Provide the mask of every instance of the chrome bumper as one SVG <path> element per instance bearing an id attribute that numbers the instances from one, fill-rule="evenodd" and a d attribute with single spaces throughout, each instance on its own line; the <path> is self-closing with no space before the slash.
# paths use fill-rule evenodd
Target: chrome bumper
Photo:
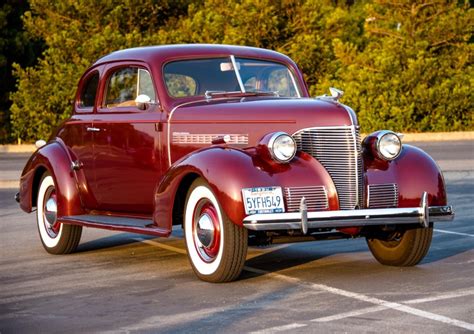
<path id="1" fill-rule="evenodd" d="M 452 221 L 454 218 L 454 211 L 452 206 L 436 206 L 428 207 L 428 194 L 424 193 L 419 207 L 376 209 L 346 210 L 335 211 L 307 212 L 307 206 L 303 197 L 300 207 L 300 212 L 288 213 L 266 214 L 256 214 L 248 216 L 243 220 L 243 224 L 247 229 L 259 231 L 272 230 L 282 230 L 301 229 L 305 235 L 309 229 L 326 228 L 361 227 L 365 226 L 380 225 L 419 224 L 423 227 L 428 227 L 430 222 L 435 222 Z"/>

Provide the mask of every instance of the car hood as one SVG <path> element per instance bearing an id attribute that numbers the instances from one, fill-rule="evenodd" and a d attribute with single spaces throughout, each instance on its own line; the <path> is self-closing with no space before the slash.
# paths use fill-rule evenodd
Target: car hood
<path id="1" fill-rule="evenodd" d="M 356 117 L 352 110 L 337 102 L 322 99 L 300 98 L 267 98 L 220 98 L 185 103 L 175 108 L 170 116 L 171 123 L 176 122 L 202 123 L 241 124 L 287 124 L 291 129 L 296 128 L 296 130 L 303 128 L 312 127 L 346 126 L 357 125 Z M 281 127 L 277 127 L 282 131 Z"/>
<path id="2" fill-rule="evenodd" d="M 216 98 L 200 101 L 186 102 L 173 109 L 168 118 L 168 137 L 170 145 L 170 161 L 172 162 L 197 149 L 210 145 L 214 138 L 225 135 L 229 135 L 231 139 L 227 144 L 238 148 L 253 147 L 268 133 L 279 131 L 285 132 L 291 135 L 302 129 L 317 127 L 336 127 L 356 125 L 356 116 L 352 110 L 337 102 L 321 99 L 299 98 L 266 98 Z"/>

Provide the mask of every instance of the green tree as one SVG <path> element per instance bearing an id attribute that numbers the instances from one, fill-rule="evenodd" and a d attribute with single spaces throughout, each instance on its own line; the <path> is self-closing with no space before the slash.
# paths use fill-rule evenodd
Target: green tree
<path id="1" fill-rule="evenodd" d="M 15 80 L 12 74 L 12 65 L 14 61 L 24 66 L 29 66 L 33 65 L 37 57 L 42 52 L 42 44 L 36 41 L 29 40 L 27 35 L 23 28 L 21 17 L 25 11 L 29 8 L 27 1 L 7 0 L 0 7 L 0 76 L 2 79 L 0 82 L 0 144 L 12 140 L 10 136 L 10 110 L 11 102 L 9 98 L 10 93 L 14 90 L 15 84 Z"/>
<path id="2" fill-rule="evenodd" d="M 473 31 L 473 12 L 468 2 L 463 3 L 439 0 L 435 1 L 419 0 L 415 1 L 401 0 L 391 1 L 377 0 L 372 4 L 367 5 L 364 34 L 369 41 L 362 51 L 353 43 L 335 39 L 333 43 L 339 66 L 333 84 L 342 88 L 347 92 L 344 101 L 358 110 L 359 118 L 366 131 L 382 128 L 390 128 L 402 131 L 453 131 L 473 128 L 474 95 L 472 90 L 474 76 L 472 64 L 473 58 L 473 45 L 468 43 Z"/>
<path id="3" fill-rule="evenodd" d="M 47 47 L 37 65 L 24 68 L 18 64 L 14 64 L 14 73 L 17 78 L 17 90 L 12 96 L 11 118 L 14 137 L 32 141 L 38 138 L 47 138 L 55 126 L 70 115 L 78 80 L 87 67 L 100 57 L 118 49 L 151 44 L 159 39 L 157 29 L 168 22 L 168 17 L 176 18 L 186 13 L 188 1 L 165 1 L 145 3 L 139 0 L 116 1 L 112 0 L 96 0 L 92 1 L 78 0 L 51 1 L 45 0 L 30 0 L 31 11 L 26 12 L 24 18 L 25 28 L 33 37 L 44 41 Z"/>

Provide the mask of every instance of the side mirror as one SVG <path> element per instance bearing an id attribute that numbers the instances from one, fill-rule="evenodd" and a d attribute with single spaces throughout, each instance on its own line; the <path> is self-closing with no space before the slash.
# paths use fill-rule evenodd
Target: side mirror
<path id="1" fill-rule="evenodd" d="M 148 95 L 144 94 L 141 94 L 136 97 L 135 101 L 137 108 L 141 110 L 145 110 L 150 103 L 151 103 L 151 99 Z"/>

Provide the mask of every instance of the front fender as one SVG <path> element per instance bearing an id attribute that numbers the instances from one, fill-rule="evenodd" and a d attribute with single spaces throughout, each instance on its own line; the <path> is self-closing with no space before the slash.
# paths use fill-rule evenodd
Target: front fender
<path id="1" fill-rule="evenodd" d="M 50 173 L 55 181 L 58 205 L 58 217 L 64 216 L 82 214 L 84 213 L 81 202 L 75 174 L 71 168 L 71 160 L 69 155 L 61 142 L 56 141 L 52 141 L 42 147 L 31 156 L 23 170 L 20 182 L 20 207 L 27 212 L 31 212 L 33 207 L 36 206 L 36 197 L 42 175 L 46 172 Z"/>
<path id="2" fill-rule="evenodd" d="M 255 149 L 243 150 L 218 146 L 214 146 L 192 153 L 173 165 L 160 183 L 155 198 L 155 207 L 154 222 L 160 227 L 171 231 L 173 208 L 180 185 L 187 176 L 192 175 L 201 177 L 207 181 L 227 216 L 234 223 L 241 226 L 245 215 L 246 217 L 242 196 L 242 188 L 273 186 L 290 187 L 325 186 L 328 196 L 329 210 L 338 210 L 337 192 L 330 176 L 321 164 L 309 155 L 299 151 L 290 164 L 281 164 L 261 158 Z"/>
<path id="3" fill-rule="evenodd" d="M 421 196 L 424 192 L 428 192 L 428 202 L 430 206 L 440 206 L 447 205 L 447 199 L 444 180 L 441 170 L 430 156 L 422 150 L 416 147 L 409 145 L 403 145 L 402 151 L 399 157 L 390 162 L 384 161 L 374 158 L 365 158 L 367 184 L 397 183 L 399 191 L 399 207 L 415 207 L 420 205 Z"/>

